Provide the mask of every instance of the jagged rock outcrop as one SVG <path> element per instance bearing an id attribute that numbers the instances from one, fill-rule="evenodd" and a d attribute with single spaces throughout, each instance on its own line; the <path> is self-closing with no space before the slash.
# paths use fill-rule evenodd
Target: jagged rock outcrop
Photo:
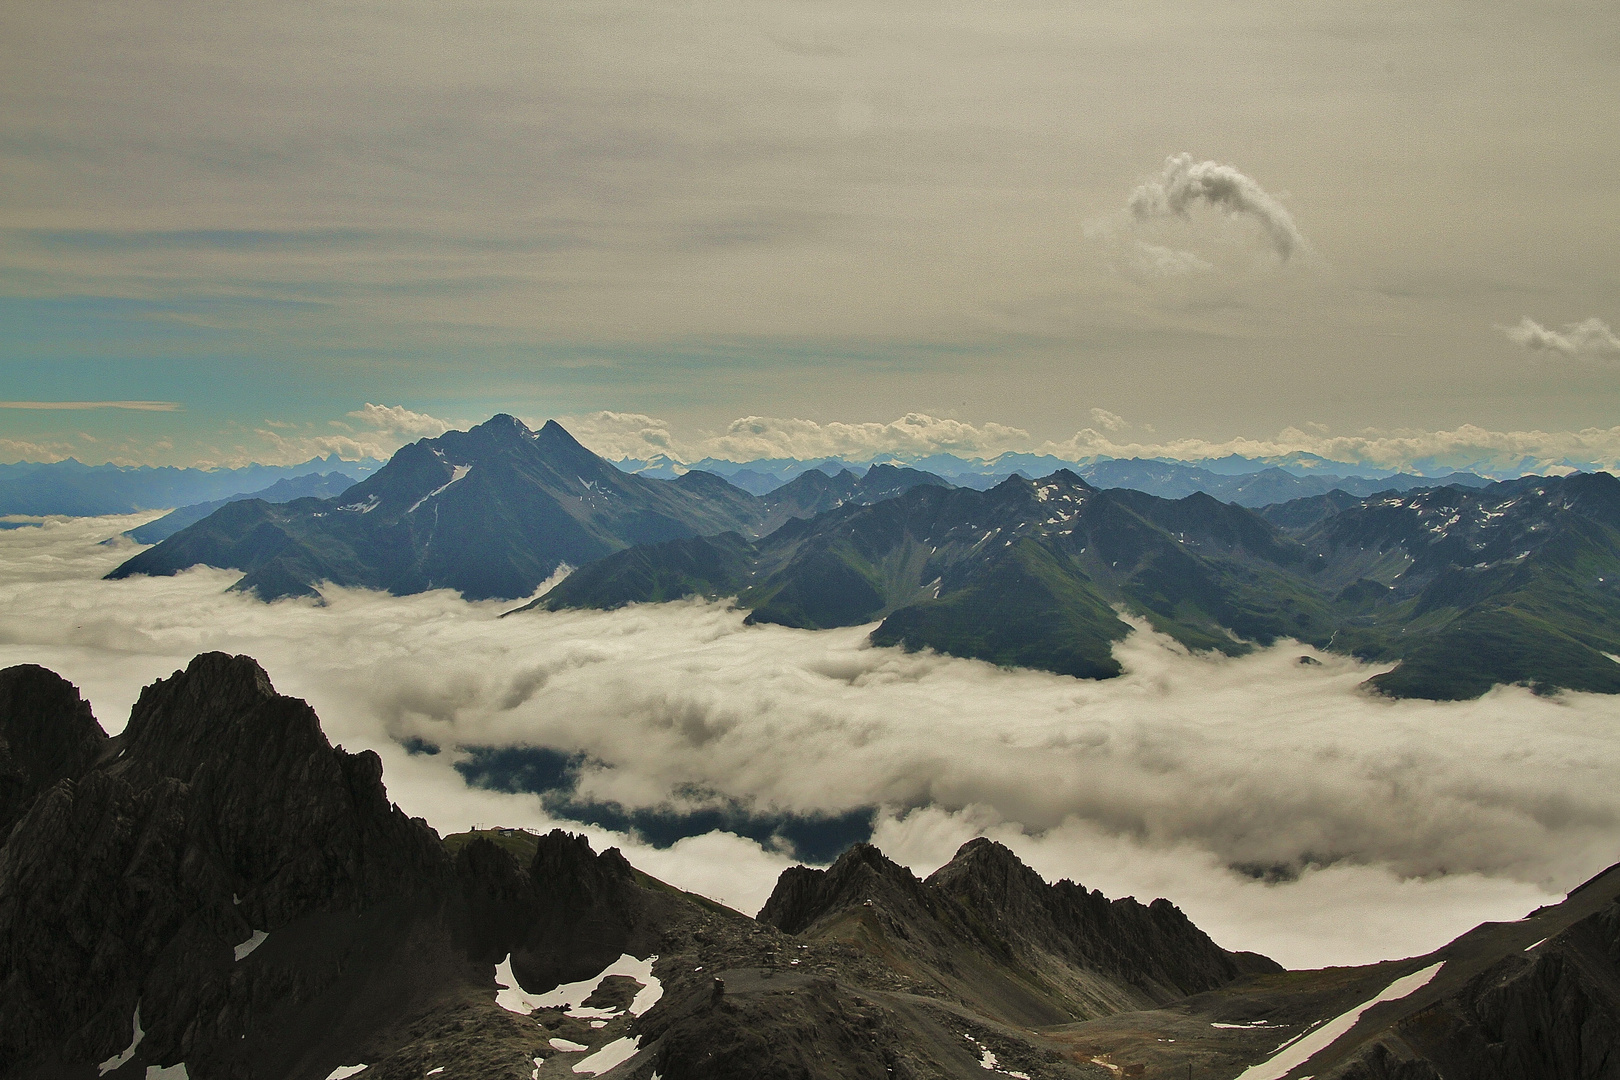
<path id="1" fill-rule="evenodd" d="M 252 659 L 213 653 L 144 691 L 124 732 L 110 740 L 94 767 L 59 781 L 36 798 L 0 852 L 0 1072 L 74 1048 L 109 1058 L 130 1042 L 134 1010 L 140 1004 L 146 1048 L 163 1060 L 193 1057 L 214 1042 L 244 1035 L 241 1005 L 266 992 L 235 967 L 237 946 L 315 914 L 357 915 L 385 904 L 437 904 L 451 878 L 451 864 L 431 830 L 389 804 L 375 753 L 350 754 L 329 744 L 306 703 L 278 695 Z M 289 1002 L 316 994 L 318 984 L 280 989 Z M 45 680 L 11 669 L 9 680 Z"/>
<path id="2" fill-rule="evenodd" d="M 923 882 L 870 845 L 856 845 L 824 871 L 800 867 L 785 872 L 759 916 L 760 921 L 808 938 L 837 937 L 859 940 L 872 951 L 899 956 L 911 967 L 929 969 L 950 992 L 975 997 L 979 1005 L 1017 1023 L 1057 1023 L 1056 1016 L 1078 1017 L 1163 1001 L 1218 987 L 1248 974 L 1281 970 L 1265 957 L 1223 951 L 1167 900 L 1144 906 L 1129 898 L 1113 901 L 1067 881 L 1049 885 L 1004 846 L 980 837 L 964 845 L 953 859 Z"/>
<path id="3" fill-rule="evenodd" d="M 657 936 L 641 924 L 643 902 L 633 869 L 616 847 L 595 854 L 587 838 L 556 830 L 540 838 L 529 872 L 536 893 L 535 913 L 518 949 L 513 952 L 513 970 L 527 987 L 542 990 L 591 976 L 625 953 L 644 955 L 653 950 Z"/>
<path id="4" fill-rule="evenodd" d="M 1343 1080 L 1428 1080 L 1456 1076 L 1493 1080 L 1526 1077 L 1567 1077 L 1585 1080 L 1620 1077 L 1620 901 L 1611 900 L 1526 951 L 1516 949 L 1480 970 L 1456 979 L 1435 1001 L 1404 1015 L 1328 1075 Z M 1453 963 L 1465 966 L 1468 953 L 1454 944 L 1460 955 Z M 1566 904 L 1579 901 L 1578 890 Z"/>
<path id="5" fill-rule="evenodd" d="M 21 665 L 0 671 L 0 843 L 41 792 L 63 779 L 76 779 L 89 769 L 106 747 L 108 737 L 93 717 L 89 704 L 81 699 L 77 689 L 57 674 L 37 665 Z"/>
<path id="6" fill-rule="evenodd" d="M 1065 880 L 1050 885 L 1002 844 L 978 837 L 964 845 L 950 862 L 929 876 L 925 884 L 945 894 L 970 913 L 988 945 L 1004 943 L 1014 952 L 1043 951 L 1118 977 L 1165 999 L 1210 990 L 1245 975 L 1282 970 L 1275 962 L 1252 953 L 1233 953 L 1220 948 L 1170 901 L 1160 898 L 1146 906 L 1129 897 L 1109 901 L 1102 893 Z"/>

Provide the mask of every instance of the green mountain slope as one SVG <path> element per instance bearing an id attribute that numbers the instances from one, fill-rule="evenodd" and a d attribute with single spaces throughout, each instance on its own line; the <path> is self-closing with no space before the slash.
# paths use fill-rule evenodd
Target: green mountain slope
<path id="1" fill-rule="evenodd" d="M 735 597 L 755 621 L 811 628 L 879 622 L 873 641 L 1088 677 L 1118 674 L 1111 648 L 1129 629 L 1116 612 L 1132 613 L 1192 649 L 1234 653 L 1287 638 L 1398 666 L 1370 681 L 1375 689 L 1397 697 L 1468 698 L 1502 683 L 1620 693 L 1620 588 L 1620 482 L 1605 473 L 1519 480 L 1480 489 L 1449 487 L 1352 499 L 1339 492 L 1269 509 L 1266 516 L 1198 494 L 1173 501 L 1126 489 L 1098 491 L 1067 471 L 1034 482 L 1016 476 L 986 492 L 923 486 L 876 505 L 844 505 L 751 542 L 738 537 L 648 547 L 612 556 L 576 574 L 534 604 L 542 608 L 601 607 L 682 596 Z"/>

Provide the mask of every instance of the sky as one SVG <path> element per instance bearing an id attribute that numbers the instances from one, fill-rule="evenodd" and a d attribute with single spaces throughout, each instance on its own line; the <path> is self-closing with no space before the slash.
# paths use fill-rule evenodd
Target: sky
<path id="1" fill-rule="evenodd" d="M 1607 3 L 850 3 L 845 0 L 660 3 L 62 3 L 0 6 L 0 459 L 221 465 L 376 452 L 505 410 L 531 421 L 564 416 L 610 455 L 775 453 L 788 445 L 926 445 L 972 456 L 1015 450 L 1206 457 L 1230 448 L 1304 449 L 1389 464 L 1620 462 L 1620 247 L 1620 10 Z"/>
<path id="2" fill-rule="evenodd" d="M 1286 641 L 1241 658 L 1189 653 L 1141 625 L 1115 648 L 1126 674 L 1099 682 L 869 645 L 865 626 L 823 632 L 744 624 L 745 611 L 710 602 L 638 605 L 615 611 L 531 611 L 501 619 L 517 602 L 469 603 L 444 590 L 405 597 L 328 586 L 323 606 L 299 599 L 266 604 L 226 588 L 238 575 L 201 566 L 169 578 L 101 579 L 136 547 L 113 537 L 149 516 L 65 519 L 0 532 L 0 666 L 39 662 L 77 684 L 107 731 L 120 731 L 141 688 L 210 649 L 255 656 L 280 691 L 310 701 L 332 742 L 381 754 L 390 797 L 446 834 L 480 824 L 581 830 L 652 874 L 754 914 L 798 852 L 750 823 L 868 813 L 874 844 L 924 876 L 977 834 L 1001 839 L 1049 880 L 1067 877 L 1112 896 L 1168 897 L 1226 948 L 1259 950 L 1292 967 L 1361 963 L 1428 952 L 1484 920 L 1516 920 L 1614 863 L 1620 807 L 1615 697 L 1500 687 L 1472 702 L 1391 701 L 1358 688 L 1381 669 Z M 585 801 L 692 823 L 663 837 L 584 827 L 566 811 Z M 569 767 L 527 784 L 490 784 L 479 763 L 501 749 Z M 706 824 L 697 812 L 718 806 L 740 815 L 729 829 Z M 546 801 L 566 779 L 571 802 Z"/>

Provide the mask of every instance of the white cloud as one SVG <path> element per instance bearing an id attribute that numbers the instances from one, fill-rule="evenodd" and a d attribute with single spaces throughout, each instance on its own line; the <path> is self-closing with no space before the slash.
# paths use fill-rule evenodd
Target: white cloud
<path id="1" fill-rule="evenodd" d="M 1368 429 L 1352 434 L 1335 434 L 1319 422 L 1290 427 L 1269 438 L 1126 440 L 1119 435 L 1131 425 L 1109 409 L 1091 408 L 1091 425 L 1062 440 L 1038 440 L 1022 429 L 992 422 L 978 424 L 911 413 L 889 423 L 848 423 L 762 417 L 739 418 L 722 431 L 683 437 L 666 421 L 642 414 L 604 412 L 559 419 L 584 445 L 613 460 L 664 455 L 685 463 L 708 457 L 739 461 L 773 458 L 812 460 L 833 456 L 864 459 L 890 454 L 906 458 L 949 452 L 965 459 L 989 460 L 1005 452 L 1033 452 L 1080 463 L 1098 458 L 1164 458 L 1194 462 L 1236 454 L 1257 459 L 1309 453 L 1334 462 L 1394 470 L 1415 470 L 1431 473 L 1472 469 L 1486 475 L 1504 476 L 1569 471 L 1570 467 L 1620 469 L 1620 426 L 1572 431 L 1499 431 L 1468 424 L 1442 431 Z"/>
<path id="2" fill-rule="evenodd" d="M 993 456 L 1005 451 L 1027 447 L 1032 442 L 1028 431 L 992 422 L 977 424 L 911 412 L 891 422 L 846 423 L 759 416 L 738 417 L 721 432 L 703 432 L 692 438 L 677 438 L 666 421 L 639 414 L 603 412 L 564 418 L 559 421 L 586 446 L 609 459 L 645 459 L 662 454 L 687 463 L 709 457 L 735 461 L 780 458 L 807 460 L 835 457 L 863 460 L 887 454 L 922 456 L 937 453 L 952 453 L 968 458 Z"/>
<path id="3" fill-rule="evenodd" d="M 1090 412 L 1093 422 L 1109 432 L 1120 431 L 1130 426 L 1123 417 L 1102 408 L 1093 408 Z"/>
<path id="4" fill-rule="evenodd" d="M 454 429 L 454 424 L 430 415 L 409 410 L 401 406 L 384 406 L 367 402 L 361 409 L 349 412 L 345 415 L 377 431 L 390 434 L 420 437 L 435 437 Z"/>
<path id="5" fill-rule="evenodd" d="M 358 431 L 342 421 L 333 421 L 332 426 L 348 429 L 346 433 L 316 433 L 291 424 L 269 421 L 254 433 L 270 447 L 269 452 L 240 450 L 226 459 L 226 463 L 238 465 L 253 461 L 272 464 L 297 464 L 317 456 L 337 455 L 344 460 L 387 459 L 402 446 L 419 438 L 439 436 L 458 427 L 456 423 L 404 408 L 366 403 L 361 409 L 350 411 L 345 415 L 362 426 Z"/>
<path id="6" fill-rule="evenodd" d="M 1193 252 L 1179 250 L 1164 246 L 1138 241 L 1135 248 L 1136 257 L 1133 261 L 1136 268 L 1152 276 L 1163 277 L 1179 276 L 1194 273 L 1207 273 L 1213 271 L 1213 265 Z"/>
<path id="7" fill-rule="evenodd" d="M 1006 838 L 1047 875 L 1072 874 L 1113 894 L 1168 895 L 1228 945 L 1274 952 L 1295 964 L 1357 961 L 1433 947 L 1479 917 L 1512 918 L 1608 864 L 1620 826 L 1618 699 L 1577 693 L 1549 699 L 1507 688 L 1468 703 L 1389 702 L 1357 690 L 1372 670 L 1339 656 L 1303 667 L 1287 645 L 1238 659 L 1195 657 L 1142 630 L 1118 646 L 1127 675 L 1099 683 L 867 646 L 864 628 L 819 632 L 744 626 L 740 611 L 695 602 L 603 612 L 531 613 L 497 621 L 504 604 L 469 604 L 441 591 L 407 598 L 331 588 L 324 609 L 297 600 L 267 605 L 224 590 L 236 575 L 202 568 L 167 579 L 99 580 L 133 548 L 97 544 L 139 519 L 74 519 L 0 534 L 0 664 L 43 662 L 82 686 L 105 726 L 119 728 L 141 687 L 210 648 L 257 656 L 282 691 L 311 701 L 334 741 L 382 753 L 393 798 L 445 830 L 498 821 L 544 828 L 550 822 L 536 798 L 467 789 L 451 766 L 454 745 L 536 744 L 587 756 L 581 787 L 592 796 L 649 807 L 707 792 L 775 811 L 813 813 L 881 806 L 878 839 L 924 871 L 975 830 Z M 784 860 L 740 838 L 716 834 L 663 852 L 592 829 L 659 875 L 753 910 Z M 1298 881 L 1265 885 L 1231 872 L 1231 864 L 1299 871 Z M 414 736 L 448 748 L 437 756 L 407 755 L 397 740 Z"/>
<path id="8" fill-rule="evenodd" d="M 558 422 L 585 446 L 602 456 L 615 461 L 630 458 L 645 460 L 661 455 L 683 460 L 696 460 L 683 457 L 686 452 L 678 448 L 668 422 L 643 414 L 605 411 L 581 415 L 557 417 Z"/>
<path id="9" fill-rule="evenodd" d="M 1533 351 L 1552 351 L 1568 356 L 1603 356 L 1620 354 L 1620 339 L 1609 325 L 1599 318 L 1593 317 L 1578 323 L 1567 324 L 1562 331 L 1551 330 L 1526 316 L 1515 326 L 1503 329 L 1506 336 L 1515 343 Z"/>
<path id="10" fill-rule="evenodd" d="M 1138 222 L 1168 216 L 1187 217 L 1191 204 L 1202 201 L 1229 214 L 1247 216 L 1261 225 L 1271 247 L 1283 261 L 1310 251 L 1309 246 L 1285 207 L 1254 180 L 1234 167 L 1207 160 L 1196 163 L 1191 154 L 1183 153 L 1168 158 L 1159 177 L 1145 182 L 1133 191 L 1128 202 L 1129 210 Z"/>
<path id="11" fill-rule="evenodd" d="M 71 443 L 59 440 L 39 441 L 0 438 L 0 458 L 6 461 L 50 463 L 63 460 L 74 453 L 74 448 Z"/>
<path id="12" fill-rule="evenodd" d="M 1442 431 L 1368 429 L 1356 434 L 1335 435 L 1312 423 L 1309 431 L 1290 426 L 1271 438 L 1236 438 L 1220 441 L 1188 438 L 1149 443 L 1116 441 L 1110 434 L 1093 428 L 1082 429 L 1067 440 L 1043 442 L 1038 451 L 1077 462 L 1100 456 L 1119 458 L 1165 458 L 1194 462 L 1236 454 L 1252 458 L 1268 458 L 1300 453 L 1311 454 L 1336 462 L 1396 470 L 1415 470 L 1431 474 L 1451 469 L 1476 471 L 1483 475 L 1512 476 L 1568 471 L 1572 467 L 1620 470 L 1620 426 L 1569 431 L 1496 431 L 1469 424 Z"/>

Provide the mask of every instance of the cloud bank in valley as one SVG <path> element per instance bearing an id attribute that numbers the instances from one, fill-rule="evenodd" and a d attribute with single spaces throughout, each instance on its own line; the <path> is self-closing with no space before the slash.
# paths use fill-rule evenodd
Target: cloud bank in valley
<path id="1" fill-rule="evenodd" d="M 1127 204 L 1131 214 L 1139 223 L 1166 217 L 1188 218 L 1193 205 L 1202 203 L 1233 216 L 1243 216 L 1259 224 L 1271 249 L 1284 261 L 1310 252 L 1308 243 L 1281 202 L 1250 177 L 1233 167 L 1210 160 L 1197 161 L 1187 152 L 1168 157 L 1159 176 L 1140 185 L 1132 193 Z M 1175 256 L 1187 256 L 1185 252 L 1171 252 L 1162 248 L 1157 250 Z"/>
<path id="2" fill-rule="evenodd" d="M 1568 356 L 1620 356 L 1620 338 L 1606 322 L 1595 317 L 1567 325 L 1560 331 L 1547 328 L 1526 315 L 1516 326 L 1505 328 L 1505 335 L 1515 343 L 1530 350 L 1553 352 Z"/>
<path id="3" fill-rule="evenodd" d="M 862 628 L 820 632 L 744 626 L 740 611 L 699 603 L 498 617 L 510 604 L 469 604 L 441 591 L 407 598 L 331 588 L 325 608 L 292 601 L 266 605 L 224 590 L 235 574 L 199 568 L 169 579 L 99 580 L 129 549 L 98 544 L 137 519 L 70 519 L 0 533 L 0 663 L 41 662 L 80 684 L 108 729 L 119 729 L 141 687 L 210 648 L 256 656 L 282 691 L 310 700 L 334 741 L 381 752 L 394 798 L 444 831 L 480 822 L 547 827 L 572 805 L 617 808 L 626 821 L 703 822 L 705 812 L 752 820 L 869 819 L 875 841 L 925 874 L 976 833 L 1002 838 L 1050 877 L 1069 876 L 1114 895 L 1169 895 L 1227 946 L 1265 950 L 1292 964 L 1346 962 L 1426 950 L 1485 917 L 1515 917 L 1614 860 L 1620 799 L 1610 780 L 1620 760 L 1614 699 L 1576 694 L 1548 700 L 1508 688 L 1471 703 L 1383 702 L 1357 689 L 1372 671 L 1338 656 L 1307 667 L 1288 646 L 1233 660 L 1193 656 L 1140 630 L 1119 647 L 1127 675 L 1100 684 L 866 645 Z M 651 872 L 754 911 L 789 858 L 789 848 L 703 827 L 700 835 L 647 840 L 592 828 Z M 558 776 L 497 791 L 464 782 L 477 747 L 543 754 L 566 765 L 566 803 L 541 800 Z"/>

